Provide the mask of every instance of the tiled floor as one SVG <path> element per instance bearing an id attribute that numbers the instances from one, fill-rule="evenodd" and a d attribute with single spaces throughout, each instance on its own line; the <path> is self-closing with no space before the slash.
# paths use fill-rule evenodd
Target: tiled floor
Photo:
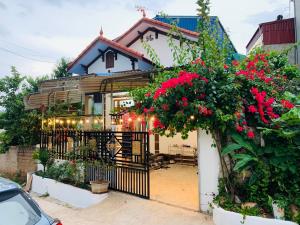
<path id="1" fill-rule="evenodd" d="M 197 210 L 199 209 L 198 184 L 197 166 L 191 166 L 175 164 L 170 164 L 170 168 L 164 169 L 154 170 L 150 172 L 150 197 L 151 199 L 188 209 Z"/>

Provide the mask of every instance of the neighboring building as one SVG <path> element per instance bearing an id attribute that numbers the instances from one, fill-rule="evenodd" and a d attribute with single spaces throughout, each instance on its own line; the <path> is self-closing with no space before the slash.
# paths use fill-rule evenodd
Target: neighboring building
<path id="1" fill-rule="evenodd" d="M 156 53 L 161 63 L 164 67 L 169 67 L 174 66 L 173 55 L 168 43 L 169 35 L 171 29 L 174 22 L 178 25 L 178 30 L 183 38 L 193 42 L 198 39 L 197 24 L 200 17 L 194 16 L 171 16 L 167 17 L 157 16 L 153 19 L 144 17 L 136 23 L 125 32 L 113 40 L 106 39 L 101 28 L 99 36 L 92 41 L 73 62 L 69 64 L 68 71 L 74 75 L 70 78 L 46 81 L 40 85 L 39 92 L 26 97 L 25 102 L 28 109 L 40 108 L 42 104 L 47 107 L 52 106 L 58 101 L 66 101 L 70 103 L 81 103 L 81 113 L 85 118 L 89 117 L 89 122 L 85 124 L 85 119 L 71 118 L 69 120 L 61 118 L 54 119 L 60 121 L 68 127 L 72 127 L 72 122 L 76 126 L 85 129 L 93 129 L 114 130 L 119 131 L 124 130 L 125 119 L 122 116 L 128 107 L 132 106 L 133 102 L 126 90 L 137 87 L 145 86 L 149 81 L 149 76 L 154 67 L 148 52 L 144 47 L 145 40 Z M 180 146 L 184 145 L 189 146 L 194 150 L 197 146 L 197 133 L 192 131 L 188 140 L 182 140 L 179 134 L 173 138 L 159 137 L 156 135 L 150 137 L 150 149 L 152 153 L 164 153 L 168 154 L 171 151 L 169 146 Z M 227 35 L 223 27 L 217 17 L 211 17 L 211 25 L 218 24 L 218 33 L 222 39 Z M 130 130 L 141 131 L 146 129 L 139 120 L 136 120 Z M 174 45 L 181 46 L 180 38 L 176 34 L 172 34 Z M 62 124 L 51 121 L 53 128 L 62 126 Z M 229 42 L 234 53 L 236 53 L 233 43 Z M 93 120 L 98 123 L 96 125 L 92 124 Z M 95 121 L 94 116 L 101 119 Z M 82 123 L 77 126 L 78 122 Z"/>
<path id="2" fill-rule="evenodd" d="M 295 24 L 295 36 L 297 44 L 299 41 L 300 43 L 300 0 L 290 0 L 294 2 L 294 8 Z M 296 64 L 300 65 L 300 49 L 298 45 L 296 48 Z"/>
<path id="3" fill-rule="evenodd" d="M 295 18 L 283 19 L 280 14 L 275 21 L 268 22 L 260 24 L 258 28 L 250 40 L 246 47 L 247 49 L 247 54 L 257 47 L 261 47 L 266 50 L 283 50 L 288 48 L 295 44 Z M 296 51 L 294 47 L 289 53 L 289 58 L 290 62 L 295 64 L 297 63 L 296 58 Z"/>

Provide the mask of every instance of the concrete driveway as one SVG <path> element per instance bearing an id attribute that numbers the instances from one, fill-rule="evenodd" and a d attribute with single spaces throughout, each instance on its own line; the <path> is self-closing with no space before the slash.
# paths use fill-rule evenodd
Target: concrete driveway
<path id="1" fill-rule="evenodd" d="M 33 197 L 39 204 L 44 211 L 54 218 L 58 218 L 62 221 L 63 225 L 142 225 L 209 225 L 213 225 L 211 217 L 197 212 L 171 206 L 150 200 L 146 200 L 125 194 L 111 191 L 107 199 L 100 203 L 91 207 L 83 209 L 75 209 L 63 204 L 48 197 L 44 198 L 33 196 Z"/>

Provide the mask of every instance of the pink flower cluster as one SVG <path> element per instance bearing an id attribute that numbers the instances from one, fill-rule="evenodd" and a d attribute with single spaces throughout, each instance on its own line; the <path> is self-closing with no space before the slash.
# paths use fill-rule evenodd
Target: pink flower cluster
<path id="1" fill-rule="evenodd" d="M 200 77 L 200 75 L 196 73 L 192 73 L 184 71 L 180 71 L 182 72 L 179 72 L 178 77 L 169 79 L 161 84 L 161 87 L 156 90 L 153 97 L 154 99 L 155 100 L 166 93 L 168 89 L 176 88 L 178 86 L 182 86 L 187 84 L 187 85 L 191 86 L 193 85 L 192 81 L 195 79 L 199 79 L 199 78 L 203 80 L 207 83 L 208 81 L 208 79 L 203 77 Z"/>
<path id="2" fill-rule="evenodd" d="M 255 98 L 257 102 L 257 108 L 254 106 L 253 105 L 249 106 L 248 110 L 253 113 L 258 112 L 260 116 L 261 121 L 266 124 L 270 123 L 269 122 L 265 117 L 265 112 L 266 110 L 266 114 L 272 119 L 278 118 L 280 116 L 273 112 L 273 108 L 272 105 L 274 102 L 274 98 L 271 98 L 265 99 L 266 97 L 266 93 L 265 91 L 259 92 L 257 88 L 256 87 L 252 87 L 250 91 L 251 93 Z"/>

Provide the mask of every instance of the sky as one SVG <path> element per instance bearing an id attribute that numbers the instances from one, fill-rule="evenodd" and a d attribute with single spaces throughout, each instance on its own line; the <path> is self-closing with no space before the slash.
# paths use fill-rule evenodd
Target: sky
<path id="1" fill-rule="evenodd" d="M 72 60 L 98 35 L 102 25 L 105 37 L 112 39 L 120 35 L 141 18 L 142 14 L 135 9 L 138 5 L 146 8 L 147 17 L 151 18 L 161 12 L 170 15 L 196 15 L 196 0 L 75 0 L 0 0 L 0 77 L 10 75 L 10 66 L 15 66 L 22 75 L 39 76 L 51 73 L 57 62 L 62 56 Z M 286 18 L 290 17 L 289 0 L 211 0 L 211 15 L 218 16 L 236 48 L 240 53 L 245 54 L 245 47 L 260 23 L 275 20 L 280 13 Z"/>

